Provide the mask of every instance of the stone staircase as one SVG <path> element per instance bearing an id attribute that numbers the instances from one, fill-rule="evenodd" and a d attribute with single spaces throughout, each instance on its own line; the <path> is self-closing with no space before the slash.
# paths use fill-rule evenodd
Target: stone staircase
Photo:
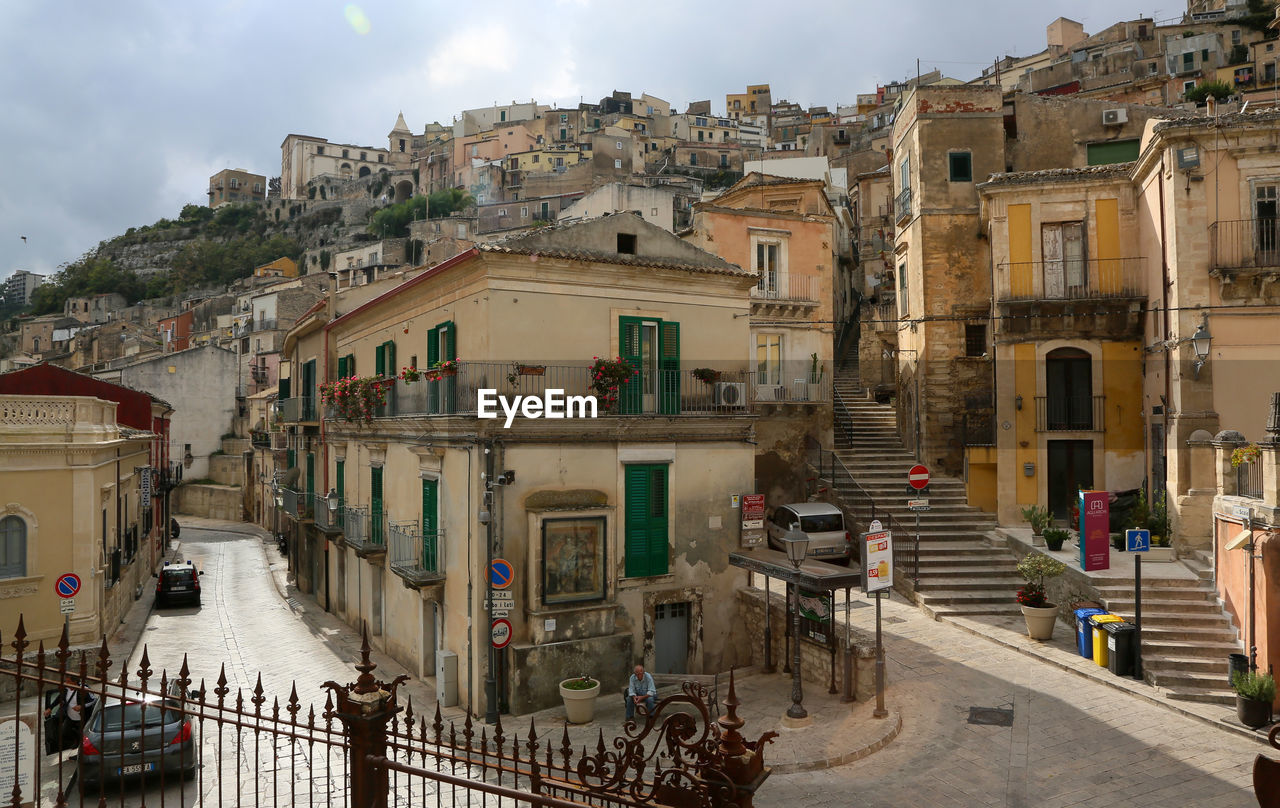
<path id="1" fill-rule="evenodd" d="M 1147 681 L 1163 689 L 1170 699 L 1234 705 L 1234 694 L 1228 682 L 1228 654 L 1243 652 L 1234 625 L 1218 603 L 1213 585 L 1202 573 L 1196 578 L 1152 578 L 1144 574 L 1142 590 L 1142 622 L 1143 674 Z M 1135 606 L 1134 591 L 1131 581 L 1115 585 L 1097 586 L 1102 603 L 1108 610 L 1132 620 Z"/>
<path id="2" fill-rule="evenodd" d="M 935 617 L 959 615 L 1020 614 L 1013 596 L 1022 583 L 1013 554 L 988 542 L 985 535 L 996 526 L 995 517 L 968 506 L 964 481 L 934 475 L 931 480 L 928 494 L 931 510 L 920 513 L 919 582 L 915 589 L 917 602 Z M 913 455 L 903 448 L 893 408 L 869 400 L 854 367 L 837 371 L 835 378 L 836 453 L 859 486 L 875 501 L 877 513 L 893 516 L 900 575 L 911 565 L 901 563 L 911 551 L 911 539 L 915 536 L 916 514 L 907 509 L 907 471 L 915 462 Z M 836 482 L 837 491 L 848 501 L 857 497 L 852 484 Z"/>

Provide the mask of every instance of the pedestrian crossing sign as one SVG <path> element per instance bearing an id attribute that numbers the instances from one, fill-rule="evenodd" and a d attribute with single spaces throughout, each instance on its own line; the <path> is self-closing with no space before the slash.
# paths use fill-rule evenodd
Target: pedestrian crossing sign
<path id="1" fill-rule="evenodd" d="M 1150 548 L 1150 531 L 1145 529 L 1130 529 L 1126 531 L 1126 547 L 1129 552 L 1147 552 Z"/>

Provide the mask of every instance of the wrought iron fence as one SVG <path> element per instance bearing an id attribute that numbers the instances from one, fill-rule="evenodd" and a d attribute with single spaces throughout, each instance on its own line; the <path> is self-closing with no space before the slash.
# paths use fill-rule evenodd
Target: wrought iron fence
<path id="1" fill-rule="evenodd" d="M 706 685 L 688 682 L 607 744 L 601 733 L 594 752 L 573 744 L 565 726 L 558 743 L 530 721 L 527 733 L 474 723 L 469 715 L 461 722 L 445 721 L 438 706 L 431 715 L 415 712 L 411 699 L 402 707 L 397 689 L 409 677 L 377 680 L 366 633 L 354 683 L 324 682 L 327 693 L 323 707 L 302 703 L 295 681 L 287 697 L 265 691 L 260 673 L 253 689 L 233 688 L 224 665 L 215 683 L 193 680 L 186 655 L 177 674 L 152 669 L 145 645 L 136 670 L 115 670 L 105 640 L 97 651 L 71 651 L 65 629 L 55 648 L 32 647 L 20 616 L 9 654 L 0 655 L 0 687 L 12 697 L 12 719 L 0 719 L 0 739 L 6 753 L 0 768 L 12 804 L 157 804 L 234 806 L 289 805 L 526 805 L 580 808 L 584 805 L 724 808 L 747 803 L 768 776 L 762 752 L 774 732 L 751 742 L 742 736 L 732 672 L 723 718 L 711 721 Z M 65 716 L 78 709 L 83 721 Z"/>
<path id="2" fill-rule="evenodd" d="M 771 284 L 766 278 L 761 278 L 761 284 L 751 290 L 751 298 L 758 300 L 771 300 L 776 301 L 816 303 L 819 298 L 819 278 L 805 275 L 788 274 L 785 280 L 775 278 Z"/>
<path id="3" fill-rule="evenodd" d="M 345 506 L 343 510 L 343 540 L 358 551 L 384 547 L 387 517 L 384 511 L 373 511 L 367 506 Z"/>
<path id="4" fill-rule="evenodd" d="M 387 524 L 388 553 L 391 569 L 413 584 L 444 577 L 444 530 L 423 533 L 417 522 Z"/>
<path id="5" fill-rule="evenodd" d="M 1105 431 L 1105 395 L 1074 395 L 1070 396 L 1036 396 L 1036 432 L 1075 431 Z"/>
<path id="6" fill-rule="evenodd" d="M 330 510 L 328 499 L 325 495 L 317 494 L 310 495 L 311 511 L 316 527 L 325 532 L 339 532 L 343 529 L 342 520 L 342 509 Z"/>

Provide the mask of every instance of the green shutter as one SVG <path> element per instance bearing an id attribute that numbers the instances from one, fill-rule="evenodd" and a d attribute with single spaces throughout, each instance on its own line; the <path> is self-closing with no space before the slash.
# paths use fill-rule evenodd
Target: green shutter
<path id="1" fill-rule="evenodd" d="M 1140 143 L 1137 139 L 1087 144 L 1087 164 L 1091 166 L 1120 163 L 1136 160 L 1139 155 Z"/>
<path id="2" fill-rule="evenodd" d="M 281 377 L 278 381 L 278 401 L 282 402 L 290 397 L 290 377 Z"/>
<path id="3" fill-rule="evenodd" d="M 663 414 L 676 415 L 680 414 L 680 393 L 681 383 L 680 372 L 679 323 L 662 321 L 659 325 L 659 377 L 658 381 L 659 399 L 659 412 Z"/>
<path id="4" fill-rule="evenodd" d="M 641 367 L 641 341 L 642 319 L 633 317 L 619 317 L 619 355 L 636 369 L 643 371 Z M 620 394 L 620 412 L 624 414 L 636 414 L 642 411 L 643 377 L 634 376 L 623 385 Z"/>
<path id="5" fill-rule="evenodd" d="M 286 470 L 296 467 L 296 453 L 294 449 L 291 448 L 287 450 L 287 461 Z"/>
<path id="6" fill-rule="evenodd" d="M 340 460 L 336 461 L 335 486 L 335 490 L 338 496 L 340 509 L 345 506 L 345 462 Z"/>
<path id="7" fill-rule="evenodd" d="M 370 539 L 375 544 L 383 544 L 382 529 L 383 497 L 383 470 L 380 466 L 371 468 Z"/>
<path id="8" fill-rule="evenodd" d="M 376 345 L 375 352 L 375 375 L 383 377 L 386 373 L 386 343 Z"/>
<path id="9" fill-rule="evenodd" d="M 624 485 L 625 507 L 624 520 L 625 542 L 625 572 L 628 577 L 638 577 L 667 574 L 668 568 L 667 466 L 663 465 L 630 465 L 625 467 Z"/>
<path id="10" fill-rule="evenodd" d="M 440 359 L 439 344 L 439 335 L 440 325 L 427 331 L 427 369 L 433 368 Z M 428 387 L 428 413 L 434 414 L 439 412 L 440 390 L 439 382 L 432 381 L 427 383 Z"/>
<path id="11" fill-rule="evenodd" d="M 315 493 L 315 476 L 314 453 L 309 452 L 306 456 L 306 492 L 308 496 L 308 505 Z"/>
<path id="12" fill-rule="evenodd" d="M 346 372 L 348 376 L 354 376 L 356 373 L 356 366 L 354 354 L 348 354 L 346 358 Z"/>
<path id="13" fill-rule="evenodd" d="M 455 412 L 456 390 L 457 379 L 454 375 L 441 379 L 441 411 L 445 413 L 451 413 Z M 457 359 L 456 332 L 456 327 L 453 321 L 448 321 L 440 326 L 445 331 L 445 340 L 443 361 L 453 360 Z"/>
<path id="14" fill-rule="evenodd" d="M 346 357 L 344 356 L 338 358 L 337 365 L 337 378 L 340 379 L 346 378 L 347 374 L 346 369 Z"/>
<path id="15" fill-rule="evenodd" d="M 423 569 L 437 571 L 437 538 L 438 481 L 423 479 L 422 484 L 422 526 L 423 540 L 421 564 Z"/>
<path id="16" fill-rule="evenodd" d="M 302 419 L 308 421 L 313 420 L 314 416 L 316 391 L 316 361 L 313 359 L 303 363 L 303 370 L 302 388 L 299 393 L 303 399 Z"/>
<path id="17" fill-rule="evenodd" d="M 385 354 L 386 368 L 385 375 L 392 378 L 398 374 L 398 367 L 396 357 L 396 346 L 393 340 L 389 340 L 384 344 L 385 350 Z"/>

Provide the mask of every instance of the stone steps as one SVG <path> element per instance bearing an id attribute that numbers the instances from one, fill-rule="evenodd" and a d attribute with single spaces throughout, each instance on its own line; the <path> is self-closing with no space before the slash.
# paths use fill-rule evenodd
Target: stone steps
<path id="1" fill-rule="evenodd" d="M 1214 688 L 1184 687 L 1171 687 L 1165 689 L 1165 694 L 1169 699 L 1195 702 L 1228 705 L 1235 705 L 1235 696 L 1233 691 Z"/>
<path id="2" fill-rule="evenodd" d="M 1230 653 L 1240 653 L 1241 649 L 1237 642 L 1215 641 L 1211 642 L 1153 638 L 1143 631 L 1143 647 L 1144 659 L 1148 654 L 1169 659 L 1192 658 L 1211 658 L 1225 661 Z"/>

